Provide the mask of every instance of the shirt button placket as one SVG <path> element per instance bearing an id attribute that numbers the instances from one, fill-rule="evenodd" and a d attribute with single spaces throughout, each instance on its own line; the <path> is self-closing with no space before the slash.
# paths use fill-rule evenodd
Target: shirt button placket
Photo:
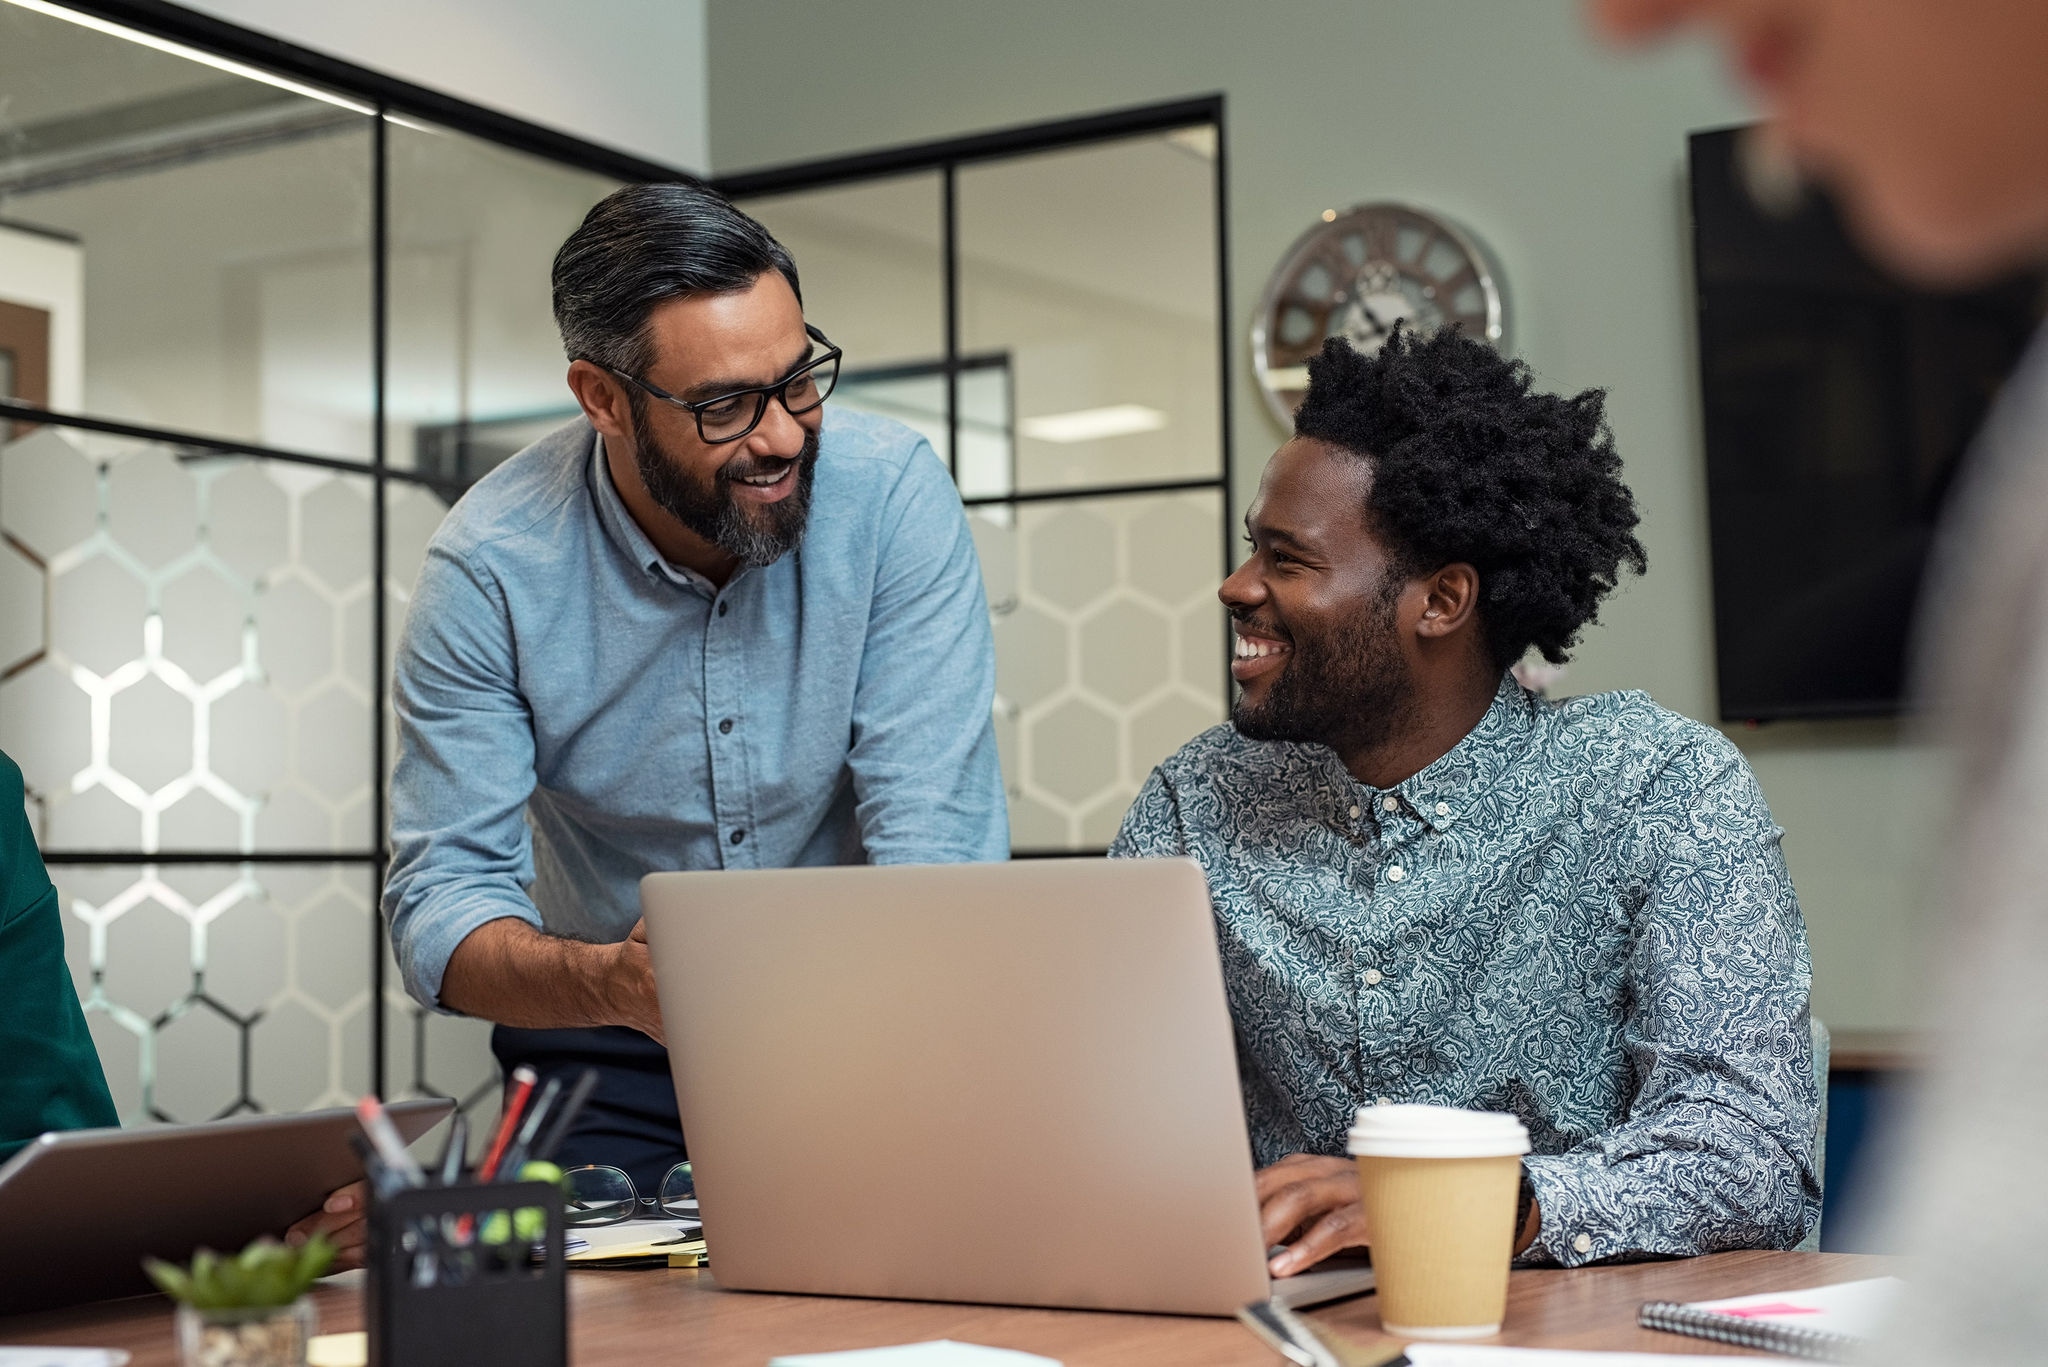
<path id="1" fill-rule="evenodd" d="M 712 743 L 709 756 L 713 790 L 713 817 L 722 842 L 727 867 L 750 867 L 754 865 L 747 821 L 749 797 L 739 780 L 746 770 L 734 745 Z M 721 619 L 727 616 L 731 600 L 721 592 L 706 630 L 705 661 L 705 705 L 710 717 L 718 717 L 714 738 L 731 736 L 737 726 L 736 715 L 726 710 L 738 702 L 737 680 L 745 674 L 738 656 L 738 641 L 724 632 Z"/>

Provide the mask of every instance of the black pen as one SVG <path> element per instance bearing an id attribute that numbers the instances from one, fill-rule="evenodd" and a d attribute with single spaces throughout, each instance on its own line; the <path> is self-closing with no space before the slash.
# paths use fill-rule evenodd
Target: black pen
<path id="1" fill-rule="evenodd" d="M 528 1110 L 516 1137 L 496 1175 L 500 1181 L 518 1181 L 520 1172 L 533 1152 L 535 1138 L 561 1090 L 559 1077 L 550 1077 L 537 1099 Z"/>
<path id="2" fill-rule="evenodd" d="M 561 1144 L 565 1141 L 573 1124 L 598 1082 L 600 1073 L 594 1068 L 586 1068 L 569 1090 L 554 1119 L 530 1155 L 542 1161 L 552 1161 Z"/>

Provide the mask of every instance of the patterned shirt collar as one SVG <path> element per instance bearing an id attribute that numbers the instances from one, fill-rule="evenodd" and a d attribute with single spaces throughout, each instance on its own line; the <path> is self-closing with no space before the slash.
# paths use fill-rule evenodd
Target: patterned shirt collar
<path id="1" fill-rule="evenodd" d="M 1351 802 L 1371 812 L 1383 826 L 1399 813 L 1410 814 L 1434 832 L 1453 826 L 1479 796 L 1494 787 L 1510 768 L 1526 756 L 1535 718 L 1533 699 L 1510 672 L 1504 672 L 1492 703 L 1476 725 L 1458 744 L 1424 769 L 1390 788 L 1382 789 L 1353 780 L 1333 751 L 1329 763 Z M 1392 797 L 1394 807 L 1384 805 Z"/>

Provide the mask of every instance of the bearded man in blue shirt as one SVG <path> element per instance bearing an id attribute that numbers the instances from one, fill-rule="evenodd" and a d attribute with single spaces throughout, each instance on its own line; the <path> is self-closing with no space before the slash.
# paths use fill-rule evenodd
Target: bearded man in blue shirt
<path id="1" fill-rule="evenodd" d="M 1247 520 L 1252 554 L 1220 590 L 1234 621 L 1238 699 L 1232 718 L 1159 765 L 1128 814 L 1112 854 L 1195 857 L 1207 869 L 1237 1037 L 1265 1228 L 1277 1276 L 1370 1241 L 1343 1142 L 1356 1106 L 1399 1100 L 1514 1112 L 1531 1132 L 1515 1249 L 1524 1261 L 1560 1264 L 1798 1244 L 1817 1218 L 1816 1111 L 1804 928 L 1767 805 L 1740 753 L 1719 733 L 1627 692 L 1549 702 L 1522 688 L 1510 670 L 1531 649 L 1559 664 L 1624 567 L 1646 568 L 1598 390 L 1567 398 L 1531 392 L 1528 368 L 1450 330 L 1421 339 L 1399 331 L 1370 359 L 1333 340 L 1314 361 L 1294 437 L 1272 457 Z"/>
<path id="2" fill-rule="evenodd" d="M 393 693 L 401 738 L 392 789 L 393 861 L 383 900 L 405 986 L 424 1005 L 494 1021 L 498 1059 L 564 1075 L 595 1063 L 603 1079 L 561 1158 L 625 1168 L 646 1200 L 684 1152 L 638 903 L 638 880 L 650 871 L 1005 859 L 1008 833 L 992 726 L 993 653 L 984 592 L 964 512 L 948 473 L 926 442 L 900 423 L 826 407 L 841 355 L 804 316 L 795 262 L 760 224 L 700 185 L 626 187 L 595 206 L 555 259 L 552 296 L 582 417 L 511 458 L 462 497 L 431 541 L 399 647 Z"/>

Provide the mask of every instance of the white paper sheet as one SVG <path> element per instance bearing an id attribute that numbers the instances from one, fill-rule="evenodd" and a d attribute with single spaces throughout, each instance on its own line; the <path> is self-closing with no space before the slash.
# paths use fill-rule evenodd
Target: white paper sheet
<path id="1" fill-rule="evenodd" d="M 1674 1355 L 1608 1351 L 1535 1349 L 1465 1344 L 1416 1342 L 1405 1350 L 1413 1367 L 1723 1367 L 1743 1363 L 1784 1363 L 1786 1359 L 1740 1356 Z"/>

